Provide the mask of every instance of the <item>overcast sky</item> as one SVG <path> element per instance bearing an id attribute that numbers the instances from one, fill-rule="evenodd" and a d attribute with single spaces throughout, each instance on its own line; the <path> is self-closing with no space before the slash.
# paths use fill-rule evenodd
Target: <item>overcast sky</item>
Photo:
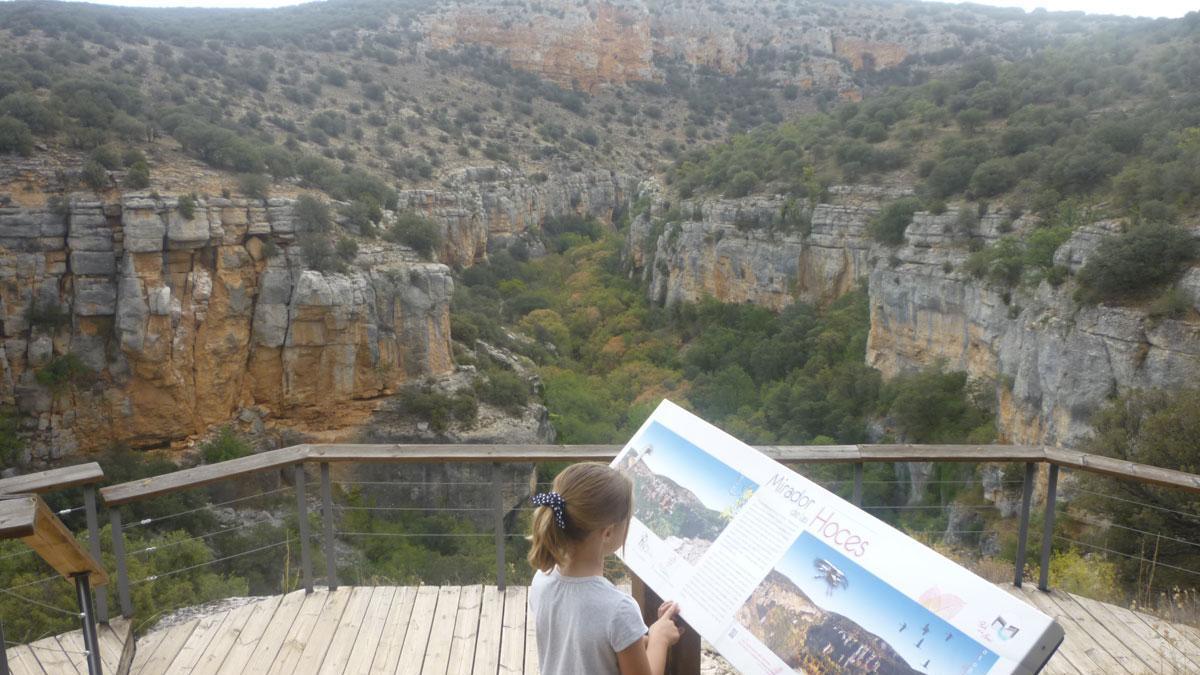
<path id="1" fill-rule="evenodd" d="M 1161 17 L 1181 17 L 1189 11 L 1197 9 L 1197 0 L 990 0 L 974 0 L 981 4 L 1010 7 L 1020 7 L 1029 11 L 1041 7 L 1053 11 L 1071 11 L 1082 10 L 1090 13 Z M 143 7 L 274 7 L 301 4 L 295 0 L 98 0 L 100 4 L 108 4 Z M 926 0 L 944 2 L 948 0 Z"/>

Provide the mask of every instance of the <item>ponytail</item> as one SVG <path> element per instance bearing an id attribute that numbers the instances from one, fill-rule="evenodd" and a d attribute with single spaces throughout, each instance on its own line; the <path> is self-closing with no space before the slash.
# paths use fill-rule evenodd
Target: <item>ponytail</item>
<path id="1" fill-rule="evenodd" d="M 561 498 L 561 524 L 554 508 L 549 505 L 541 505 L 534 509 L 530 550 L 527 558 L 533 568 L 546 572 L 568 563 L 575 544 L 593 532 L 618 523 L 627 525 L 632 516 L 632 482 L 628 476 L 604 464 L 589 462 L 571 465 L 556 477 L 553 486 L 554 490 Z"/>

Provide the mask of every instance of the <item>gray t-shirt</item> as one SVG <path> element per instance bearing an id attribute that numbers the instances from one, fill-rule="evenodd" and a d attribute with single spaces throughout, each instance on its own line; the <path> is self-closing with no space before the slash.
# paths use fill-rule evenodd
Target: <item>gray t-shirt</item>
<path id="1" fill-rule="evenodd" d="M 631 596 L 621 592 L 602 576 L 582 577 L 562 576 L 557 569 L 548 574 L 538 571 L 531 584 L 529 602 L 536 629 L 540 675 L 620 675 L 616 653 L 625 650 L 646 634 L 647 629 L 638 606 Z"/>

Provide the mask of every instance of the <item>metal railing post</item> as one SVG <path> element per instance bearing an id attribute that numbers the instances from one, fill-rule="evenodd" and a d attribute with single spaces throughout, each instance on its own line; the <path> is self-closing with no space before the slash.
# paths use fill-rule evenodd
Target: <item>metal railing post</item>
<path id="1" fill-rule="evenodd" d="M 1036 465 L 1028 461 L 1025 465 L 1025 472 L 1023 484 L 1023 494 L 1019 533 L 1015 563 L 1014 586 L 1018 587 L 1022 585 L 1028 533 L 1033 487 L 1036 469 Z"/>
<path id="2" fill-rule="evenodd" d="M 10 675 L 7 659 L 7 649 L 3 629 L 3 623 L 0 619 L 0 675 Z"/>
<path id="3" fill-rule="evenodd" d="M 313 589 L 313 580 L 307 503 L 306 498 L 306 477 L 304 463 L 298 463 L 295 467 L 295 492 L 297 497 L 298 527 L 298 532 L 300 540 L 302 583 L 306 593 L 311 593 Z"/>
<path id="4" fill-rule="evenodd" d="M 860 462 L 854 464 L 853 481 L 853 489 L 852 502 L 856 507 L 861 507 L 862 503 L 863 489 L 863 485 L 864 463 Z"/>
<path id="5" fill-rule="evenodd" d="M 102 665 L 89 579 L 89 573 L 74 574 L 78 604 L 81 612 L 82 630 L 89 675 L 102 675 Z"/>
<path id="6" fill-rule="evenodd" d="M 120 513 L 118 509 L 111 509 L 110 514 L 110 520 L 112 527 L 113 549 L 117 570 L 118 594 L 122 617 L 131 618 L 133 614 L 131 600 L 124 538 Z"/>
<path id="7" fill-rule="evenodd" d="M 89 548 L 92 556 L 98 564 L 102 564 L 102 559 L 95 485 L 86 485 L 84 489 L 84 495 L 87 527 L 89 534 Z M 107 591 L 103 586 L 94 590 L 95 597 L 96 615 L 98 622 L 107 623 L 109 619 L 108 610 L 108 598 Z"/>
<path id="8" fill-rule="evenodd" d="M 1049 469 L 1045 510 L 1038 588 L 1043 591 L 1048 591 L 1049 566 L 1056 514 L 1055 513 L 1057 485 L 1060 467 L 1056 464 L 1050 464 Z"/>
<path id="9" fill-rule="evenodd" d="M 334 521 L 330 467 L 329 462 L 322 462 L 320 466 L 324 544 L 324 552 L 326 560 L 327 576 L 327 585 L 330 591 L 336 590 L 338 583 L 336 571 L 336 554 L 334 548 Z"/>
<path id="10" fill-rule="evenodd" d="M 500 590 L 504 590 L 506 586 L 505 536 L 504 527 L 503 500 L 501 485 L 501 465 L 497 463 L 492 463 L 492 490 L 493 494 L 494 526 L 496 554 L 496 562 L 497 586 Z"/>

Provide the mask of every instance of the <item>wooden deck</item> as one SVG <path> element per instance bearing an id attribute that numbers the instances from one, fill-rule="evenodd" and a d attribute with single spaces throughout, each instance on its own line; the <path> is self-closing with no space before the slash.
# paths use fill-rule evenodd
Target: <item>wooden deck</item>
<path id="1" fill-rule="evenodd" d="M 185 673 L 212 675 L 383 673 L 402 675 L 517 675 L 538 673 L 532 624 L 527 620 L 527 588 L 515 587 L 499 592 L 495 586 L 429 587 L 351 587 L 254 599 L 233 609 L 216 611 L 152 632 L 138 639 L 130 673 L 149 675 Z M 1200 674 L 1200 630 L 1070 594 L 1007 586 L 1007 590 L 1056 618 L 1063 626 L 1067 639 L 1043 672 L 1053 675 L 1123 674 Z M 86 674 L 78 632 L 7 650 L 14 675 Z M 101 631 L 106 673 L 116 673 L 121 635 L 128 632 L 128 622 L 117 622 Z"/>
<path id="2" fill-rule="evenodd" d="M 16 646 L 6 650 L 10 672 L 14 675 L 87 675 L 88 671 L 82 630 L 45 638 L 32 643 Z M 132 638 L 130 621 L 115 618 L 110 624 L 98 625 L 97 635 L 100 643 L 101 661 L 106 675 L 119 673 L 123 668 L 128 669 L 132 660 L 134 644 Z"/>

